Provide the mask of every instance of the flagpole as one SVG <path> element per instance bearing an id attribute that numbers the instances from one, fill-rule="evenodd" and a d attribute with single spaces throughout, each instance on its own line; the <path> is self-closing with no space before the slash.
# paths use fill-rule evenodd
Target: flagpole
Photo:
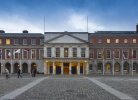
<path id="1" fill-rule="evenodd" d="M 132 50 L 132 76 L 133 74 L 133 48 Z"/>
<path id="2" fill-rule="evenodd" d="M 11 73 L 13 72 L 12 60 L 13 55 L 12 51 L 12 47 L 11 49 L 11 70 L 12 68 Z"/>
<path id="3" fill-rule="evenodd" d="M 44 34 L 45 32 L 45 15 L 44 17 Z"/>
<path id="4" fill-rule="evenodd" d="M 122 50 L 122 68 L 121 66 L 122 72 L 122 76 L 123 74 L 123 47 Z"/>
<path id="5" fill-rule="evenodd" d="M 103 76 L 105 71 L 104 66 L 104 47 L 103 49 Z"/>
<path id="6" fill-rule="evenodd" d="M 88 15 L 87 17 L 87 33 L 88 31 Z"/>
<path id="7" fill-rule="evenodd" d="M 113 76 L 114 74 L 114 56 L 115 52 L 113 48 Z"/>

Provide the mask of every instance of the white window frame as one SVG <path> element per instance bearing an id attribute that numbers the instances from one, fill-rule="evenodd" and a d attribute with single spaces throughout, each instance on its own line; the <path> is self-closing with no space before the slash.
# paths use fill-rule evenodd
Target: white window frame
<path id="1" fill-rule="evenodd" d="M 22 49 L 22 59 L 28 59 L 29 55 L 28 57 L 28 52 L 30 52 L 26 50 L 25 52 L 27 52 L 27 58 L 24 58 L 24 49 Z"/>
<path id="2" fill-rule="evenodd" d="M 35 49 L 31 49 L 31 59 L 36 59 L 36 55 L 37 57 L 36 53 L 36 49 Z M 32 58 L 32 51 L 34 50 L 35 52 L 35 58 Z"/>

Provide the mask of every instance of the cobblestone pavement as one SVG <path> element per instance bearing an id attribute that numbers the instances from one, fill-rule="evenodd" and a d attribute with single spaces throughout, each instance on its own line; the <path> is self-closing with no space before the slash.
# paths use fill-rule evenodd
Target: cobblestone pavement
<path id="1" fill-rule="evenodd" d="M 18 79 L 17 77 L 11 77 L 11 78 L 6 80 L 4 76 L 3 78 L 1 75 L 0 80 L 0 97 L 4 95 L 13 91 L 13 90 L 17 90 L 16 89 L 21 87 L 33 81 L 34 80 L 36 79 L 34 78 L 22 78 Z"/>
<path id="2" fill-rule="evenodd" d="M 96 79 L 101 82 L 112 87 L 113 88 L 123 93 L 128 94 L 128 96 L 130 96 L 137 100 L 138 100 L 138 77 L 134 77 L 130 76 L 132 77 L 128 77 L 122 76 L 124 77 L 104 77 L 100 78 L 102 77 L 97 77 Z"/>
<path id="3" fill-rule="evenodd" d="M 15 98 L 15 100 L 119 100 L 118 98 L 111 94 L 107 92 L 98 86 L 87 79 L 83 78 L 80 76 L 50 76 L 50 77 L 46 79 L 32 88 L 20 95 Z"/>

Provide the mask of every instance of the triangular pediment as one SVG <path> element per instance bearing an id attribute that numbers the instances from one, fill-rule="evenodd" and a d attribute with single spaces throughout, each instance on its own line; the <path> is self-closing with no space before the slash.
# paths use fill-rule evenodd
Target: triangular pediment
<path id="1" fill-rule="evenodd" d="M 49 43 L 86 43 L 86 41 L 82 40 L 77 37 L 73 37 L 75 36 L 64 34 L 66 35 L 62 35 L 58 37 L 56 37 L 46 42 Z"/>

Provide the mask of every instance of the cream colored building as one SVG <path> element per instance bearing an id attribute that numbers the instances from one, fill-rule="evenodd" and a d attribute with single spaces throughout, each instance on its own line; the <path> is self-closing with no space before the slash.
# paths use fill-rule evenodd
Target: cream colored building
<path id="1" fill-rule="evenodd" d="M 44 36 L 45 40 L 44 49 L 44 73 L 47 74 L 61 74 L 61 75 L 65 74 L 69 75 L 74 74 L 88 74 L 89 72 L 89 50 L 88 37 L 88 33 L 86 32 L 45 32 Z"/>

